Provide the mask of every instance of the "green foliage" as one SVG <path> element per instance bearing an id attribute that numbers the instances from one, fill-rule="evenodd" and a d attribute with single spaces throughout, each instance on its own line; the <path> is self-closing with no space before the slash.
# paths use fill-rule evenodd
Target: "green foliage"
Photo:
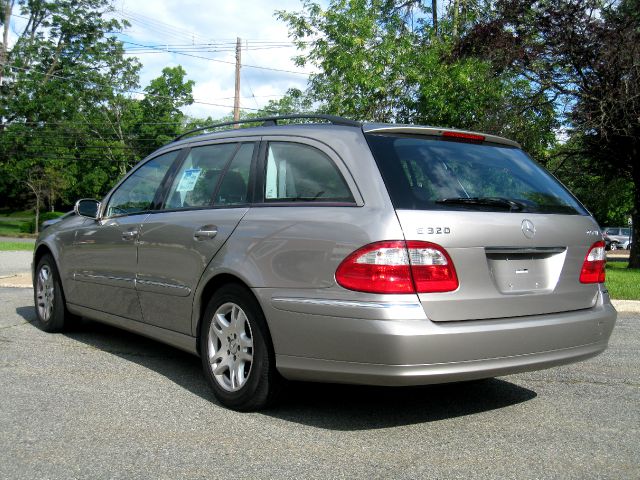
<path id="1" fill-rule="evenodd" d="M 585 154 L 580 154 L 580 147 L 577 141 L 571 141 L 550 152 L 546 165 L 564 185 L 568 187 L 593 215 L 601 226 L 626 225 L 633 207 L 634 197 L 634 186 L 631 180 L 622 176 L 616 176 L 611 174 L 609 166 L 595 162 Z"/>
<path id="2" fill-rule="evenodd" d="M 137 124 L 134 128 L 139 137 L 145 138 L 146 142 L 139 149 L 147 154 L 170 141 L 182 132 L 185 116 L 179 108 L 193 103 L 192 89 L 195 83 L 191 80 L 185 81 L 186 73 L 182 66 L 164 68 L 161 76 L 151 81 L 145 89 L 146 97 L 139 103 L 139 118 Z"/>
<path id="3" fill-rule="evenodd" d="M 25 230 L 29 230 L 28 226 L 31 221 L 19 220 L 10 220 L 0 219 L 0 236 L 7 236 L 11 237 L 22 236 Z"/>
<path id="4" fill-rule="evenodd" d="M 476 58 L 454 58 L 450 22 L 441 23 L 441 32 L 437 36 L 426 19 L 429 11 L 419 2 L 400 2 L 377 0 L 333 0 L 325 10 L 317 3 L 305 1 L 301 12 L 278 11 L 278 16 L 289 25 L 290 33 L 301 49 L 308 49 L 307 53 L 296 58 L 298 65 L 314 65 L 319 72 L 311 77 L 307 95 L 325 112 L 368 121 L 415 123 L 471 129 L 507 136 L 520 142 L 531 152 L 538 155 L 554 143 L 553 129 L 555 122 L 553 107 L 548 104 L 532 105 L 529 99 L 533 93 L 528 82 L 517 75 L 497 72 L 489 62 Z"/>
<path id="5" fill-rule="evenodd" d="M 63 216 L 66 212 L 57 212 L 45 212 L 40 214 L 39 219 L 40 227 L 44 221 L 55 219 Z M 35 225 L 35 217 L 27 222 L 23 222 L 20 226 L 20 233 L 27 233 L 32 234 L 36 232 Z"/>
<path id="6" fill-rule="evenodd" d="M 493 11 L 462 38 L 457 47 L 460 58 L 472 57 L 490 60 L 495 70 L 511 72 L 527 79 L 539 98 L 557 109 L 570 137 L 562 153 L 565 158 L 559 175 L 581 190 L 585 200 L 602 220 L 617 220 L 631 214 L 635 238 L 640 235 L 640 16 L 640 0 L 624 0 L 613 2 L 603 2 L 599 0 L 550 0 L 542 2 L 531 2 L 523 0 L 497 0 Z M 640 247 L 634 242 L 629 264 L 633 268 L 640 268 Z M 609 194 L 616 196 L 611 204 Z"/>
<path id="7" fill-rule="evenodd" d="M 19 15 L 27 18 L 27 27 L 19 35 L 13 49 L 0 48 L 0 73 L 4 77 L 0 91 L 0 117 L 4 123 L 0 143 L 0 189 L 5 205 L 35 204 L 32 194 L 24 186 L 28 178 L 35 179 L 41 186 L 41 207 L 68 204 L 81 197 L 101 198 L 120 177 L 142 158 L 182 131 L 184 116 L 179 108 L 192 102 L 191 91 L 194 83 L 185 79 L 186 74 L 181 67 L 167 68 L 145 88 L 146 97 L 137 100 L 131 92 L 139 88 L 138 73 L 140 66 L 136 59 L 124 55 L 123 44 L 110 34 L 127 26 L 105 16 L 111 8 L 109 0 L 60 0 L 55 2 L 30 1 L 20 3 Z"/>

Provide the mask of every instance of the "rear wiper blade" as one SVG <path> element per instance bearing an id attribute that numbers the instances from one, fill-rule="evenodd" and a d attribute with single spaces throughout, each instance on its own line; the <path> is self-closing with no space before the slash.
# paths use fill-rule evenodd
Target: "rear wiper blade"
<path id="1" fill-rule="evenodd" d="M 443 204 L 472 205 L 498 207 L 507 208 L 511 211 L 521 211 L 524 207 L 524 205 L 516 201 L 499 197 L 455 197 L 451 198 L 445 198 L 437 201 L 434 203 Z"/>

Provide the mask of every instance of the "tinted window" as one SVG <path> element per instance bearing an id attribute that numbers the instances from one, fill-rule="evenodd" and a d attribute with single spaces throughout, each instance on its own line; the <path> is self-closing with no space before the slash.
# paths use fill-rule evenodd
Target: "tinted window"
<path id="1" fill-rule="evenodd" d="M 466 209 L 573 214 L 588 214 L 577 200 L 548 173 L 534 162 L 520 149 L 492 144 L 477 144 L 449 141 L 433 137 L 369 134 L 367 138 L 395 207 L 401 209 L 441 209 L 455 210 Z"/>
<path id="2" fill-rule="evenodd" d="M 253 155 L 254 147 L 254 143 L 247 143 L 242 145 L 233 159 L 221 182 L 220 186 L 216 194 L 214 205 L 232 205 L 243 204 L 247 202 L 250 169 Z"/>
<path id="3" fill-rule="evenodd" d="M 317 149 L 312 147 L 300 144 L 280 142 L 271 142 L 269 146 L 265 182 L 265 201 L 308 201 L 321 202 L 325 201 L 338 202 L 354 202 L 346 183 L 338 170 L 329 157 Z"/>
<path id="4" fill-rule="evenodd" d="M 218 144 L 192 148 L 177 174 L 170 189 L 165 206 L 166 209 L 174 209 L 210 206 L 213 202 L 213 197 L 220 177 L 238 146 L 235 142 L 230 144 Z"/>
<path id="5" fill-rule="evenodd" d="M 110 198 L 106 211 L 106 216 L 120 215 L 144 212 L 151 209 L 155 195 L 169 168 L 178 155 L 179 151 L 175 151 L 159 156 L 147 162 L 139 168 L 134 171 L 117 189 Z"/>

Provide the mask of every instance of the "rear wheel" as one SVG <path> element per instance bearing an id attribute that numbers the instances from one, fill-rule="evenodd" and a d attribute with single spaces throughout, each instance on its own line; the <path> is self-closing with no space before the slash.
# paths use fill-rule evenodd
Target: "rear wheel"
<path id="1" fill-rule="evenodd" d="M 261 308 L 251 293 L 241 286 L 233 284 L 225 286 L 218 290 L 209 301 L 203 320 L 200 338 L 201 353 L 204 371 L 216 397 L 222 404 L 230 408 L 241 411 L 256 410 L 266 407 L 273 402 L 281 384 L 281 379 L 275 368 L 275 358 L 268 329 Z"/>
<path id="2" fill-rule="evenodd" d="M 42 330 L 50 333 L 62 331 L 76 318 L 67 313 L 64 296 L 58 271 L 53 257 L 49 254 L 45 254 L 38 262 L 35 273 L 34 290 L 34 301 L 36 309 L 36 326 Z"/>

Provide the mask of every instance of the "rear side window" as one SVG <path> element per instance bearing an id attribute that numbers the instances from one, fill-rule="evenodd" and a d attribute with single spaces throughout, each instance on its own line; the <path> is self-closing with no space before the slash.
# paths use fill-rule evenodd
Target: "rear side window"
<path id="1" fill-rule="evenodd" d="M 209 206 L 213 203 L 215 191 L 221 176 L 232 156 L 238 147 L 237 142 L 227 144 L 218 144 L 192 148 L 176 176 L 170 189 L 165 208 L 172 209 L 203 207 Z"/>
<path id="2" fill-rule="evenodd" d="M 574 197 L 549 173 L 534 162 L 521 149 L 493 144 L 478 144 L 446 140 L 436 137 L 382 134 L 368 134 L 367 139 L 382 175 L 395 208 L 401 209 L 468 210 L 505 211 L 588 215 L 586 211 Z"/>
<path id="3" fill-rule="evenodd" d="M 313 147 L 301 144 L 282 142 L 269 142 L 265 178 L 265 189 L 264 196 L 266 202 L 290 201 L 319 202 L 354 202 L 353 198 L 347 185 L 340 172 L 329 157 L 319 150 Z"/>
<path id="4" fill-rule="evenodd" d="M 241 145 L 224 176 L 216 193 L 214 205 L 239 205 L 247 203 L 248 199 L 248 190 L 250 170 L 254 149 L 254 143 L 246 143 Z"/>

